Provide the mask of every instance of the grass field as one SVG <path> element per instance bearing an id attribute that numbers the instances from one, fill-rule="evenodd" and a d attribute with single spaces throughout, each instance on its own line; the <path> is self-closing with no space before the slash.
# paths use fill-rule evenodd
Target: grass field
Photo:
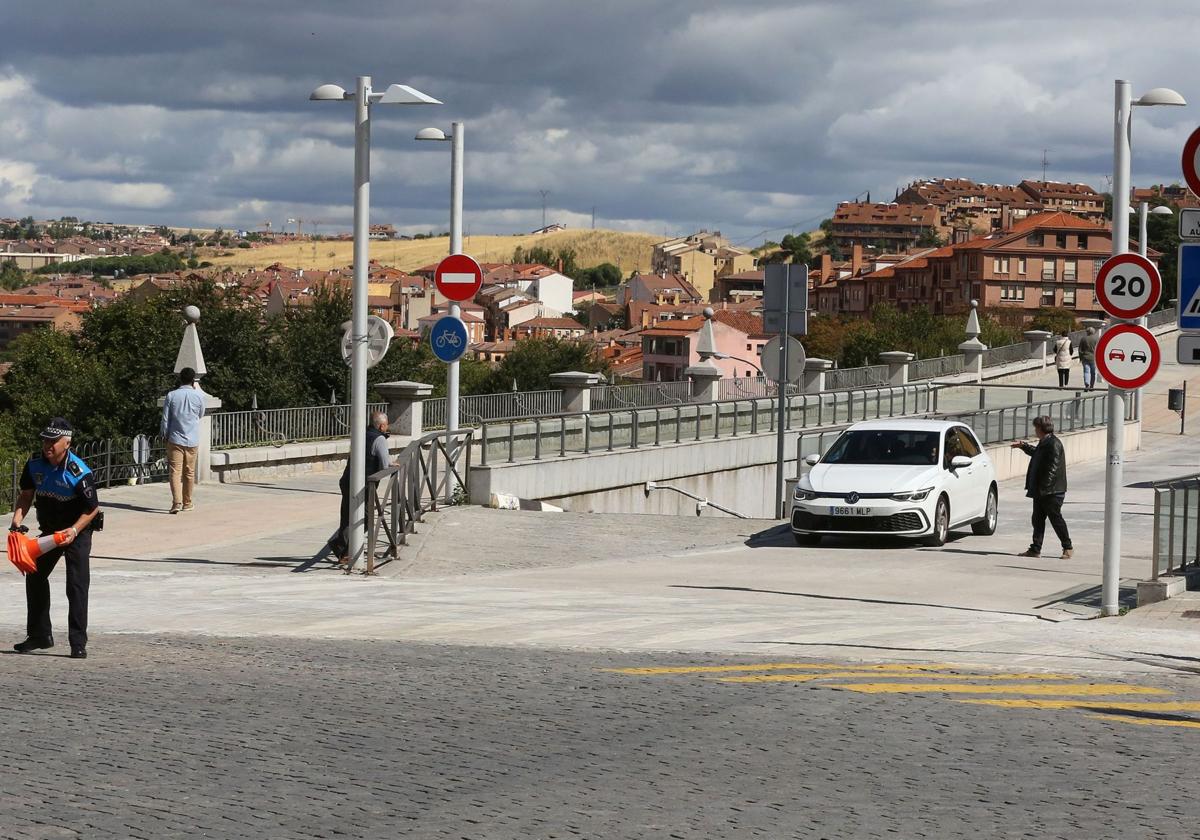
<path id="1" fill-rule="evenodd" d="M 607 262 L 617 265 L 625 276 L 634 269 L 650 270 L 652 246 L 663 238 L 648 234 L 587 229 L 563 231 L 541 235 L 478 235 L 464 238 L 464 251 L 480 262 L 509 262 L 517 247 L 541 246 L 556 252 L 562 248 L 574 250 L 580 267 L 589 267 Z M 277 262 L 296 268 L 328 269 L 348 266 L 352 260 L 352 243 L 348 241 L 318 241 L 279 244 L 250 249 L 233 249 L 226 257 L 209 254 L 200 256 L 216 265 L 240 269 L 261 268 Z M 411 270 L 437 261 L 448 253 L 448 238 L 405 241 L 371 241 L 370 257 L 378 262 L 404 270 Z"/>

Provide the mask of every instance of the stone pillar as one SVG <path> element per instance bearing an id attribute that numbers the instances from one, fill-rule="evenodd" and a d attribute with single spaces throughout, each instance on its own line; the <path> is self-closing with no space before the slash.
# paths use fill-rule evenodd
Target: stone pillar
<path id="1" fill-rule="evenodd" d="M 968 339 L 957 347 L 965 357 L 964 372 L 972 374 L 976 382 L 982 382 L 982 365 L 983 353 L 988 347 L 977 338 L 981 331 L 979 325 L 977 311 L 978 302 L 974 300 L 970 301 L 971 310 L 965 330 Z"/>
<path id="2" fill-rule="evenodd" d="M 199 440 L 197 451 L 195 473 L 195 481 L 198 485 L 212 479 L 211 459 L 210 455 L 212 448 L 212 413 L 222 407 L 222 400 L 216 397 L 203 392 L 198 383 L 197 386 L 205 396 L 205 414 L 201 421 Z"/>
<path id="3" fill-rule="evenodd" d="M 1107 323 L 1105 319 L 1095 318 L 1082 319 L 1082 324 L 1085 328 L 1090 327 L 1094 328 L 1099 333 L 1103 331 Z"/>
<path id="4" fill-rule="evenodd" d="M 388 403 L 387 412 L 391 432 L 401 436 L 419 438 L 423 433 L 423 401 L 431 395 L 433 386 L 408 380 L 375 384 L 375 388 Z"/>
<path id="5" fill-rule="evenodd" d="M 554 387 L 562 390 L 563 394 L 562 412 L 567 413 L 584 413 L 591 411 L 590 400 L 590 389 L 601 382 L 600 374 L 577 371 L 570 371 L 551 374 L 550 379 Z"/>
<path id="6" fill-rule="evenodd" d="M 820 393 L 825 390 L 825 372 L 831 368 L 833 364 L 831 360 L 816 358 L 808 358 L 805 362 L 802 381 L 802 389 L 804 394 Z"/>
<path id="7" fill-rule="evenodd" d="M 685 371 L 685 375 L 692 381 L 692 402 L 701 403 L 716 402 L 719 398 L 719 383 L 723 376 L 722 372 L 710 360 L 690 366 Z"/>
<path id="8" fill-rule="evenodd" d="M 1046 359 L 1046 349 L 1051 336 L 1050 331 L 1040 330 L 1031 330 L 1023 332 L 1023 336 L 1030 345 L 1030 359 L 1040 361 L 1044 368 Z"/>
<path id="9" fill-rule="evenodd" d="M 905 386 L 908 381 L 908 365 L 914 358 L 914 354 L 902 351 L 888 351 L 879 354 L 881 361 L 888 366 L 888 384 L 892 386 Z"/>

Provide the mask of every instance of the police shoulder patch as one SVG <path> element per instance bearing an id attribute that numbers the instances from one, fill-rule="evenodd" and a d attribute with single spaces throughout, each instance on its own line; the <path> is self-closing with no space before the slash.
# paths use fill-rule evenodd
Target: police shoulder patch
<path id="1" fill-rule="evenodd" d="M 77 477 L 82 475 L 82 469 L 78 461 L 72 459 L 68 459 L 67 469 L 72 475 Z"/>

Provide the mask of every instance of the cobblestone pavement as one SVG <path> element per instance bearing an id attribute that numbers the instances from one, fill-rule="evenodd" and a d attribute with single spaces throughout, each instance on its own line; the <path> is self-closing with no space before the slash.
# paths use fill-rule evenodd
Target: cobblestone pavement
<path id="1" fill-rule="evenodd" d="M 6 707 L 0 727 L 0 832 L 3 838 L 462 838 L 496 840 L 512 838 L 1059 837 L 1194 837 L 1200 808 L 1177 780 L 1193 773 L 1196 697 L 1193 673 L 1176 670 L 1123 682 L 1076 674 L 963 671 L 948 664 L 866 664 L 427 646 L 396 643 L 183 637 L 100 636 L 85 663 L 54 655 L 0 655 Z"/>

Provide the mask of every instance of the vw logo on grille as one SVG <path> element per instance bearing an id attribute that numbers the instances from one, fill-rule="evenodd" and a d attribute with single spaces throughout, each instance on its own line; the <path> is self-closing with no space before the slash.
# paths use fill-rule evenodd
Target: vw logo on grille
<path id="1" fill-rule="evenodd" d="M 850 492 L 846 498 L 846 502 L 851 505 L 857 504 L 860 500 L 860 495 L 855 492 Z"/>

